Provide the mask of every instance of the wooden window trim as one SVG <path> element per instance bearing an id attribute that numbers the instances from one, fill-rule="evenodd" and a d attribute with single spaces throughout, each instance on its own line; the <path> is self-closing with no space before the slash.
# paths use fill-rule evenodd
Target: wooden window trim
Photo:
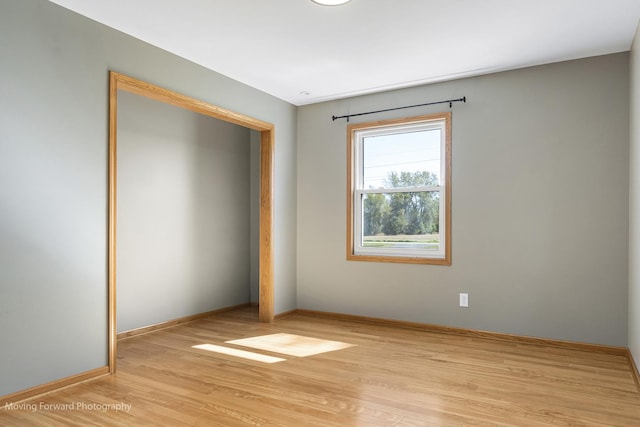
<path id="1" fill-rule="evenodd" d="M 451 203 L 451 169 L 452 158 L 451 139 L 451 112 L 446 112 L 406 118 L 386 120 L 353 124 L 347 126 L 347 227 L 346 259 L 351 261 L 381 262 L 438 265 L 449 266 L 452 262 L 451 257 L 452 251 L 451 230 L 452 226 Z M 358 130 L 429 121 L 444 120 L 445 124 L 445 157 L 444 192 L 445 196 L 444 207 L 444 238 L 445 246 L 443 258 L 414 257 L 410 256 L 364 255 L 354 253 L 355 242 L 354 229 L 354 199 L 355 185 L 354 181 L 355 161 L 354 151 L 356 142 L 355 135 Z"/>

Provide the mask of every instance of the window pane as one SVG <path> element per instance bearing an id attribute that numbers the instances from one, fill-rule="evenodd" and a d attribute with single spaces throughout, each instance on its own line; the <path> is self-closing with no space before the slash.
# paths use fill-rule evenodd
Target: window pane
<path id="1" fill-rule="evenodd" d="M 439 219 L 440 207 L 440 195 L 439 191 L 417 192 L 371 193 L 362 195 L 362 227 L 361 246 L 365 248 L 392 248 L 415 249 L 430 251 L 440 251 L 440 223 Z"/>
<path id="2" fill-rule="evenodd" d="M 451 192 L 450 188 L 451 144 L 449 132 L 451 128 L 451 112 L 348 125 L 348 146 L 349 172 L 347 185 L 351 201 L 347 210 L 347 260 L 423 264 L 451 265 L 451 246 L 449 242 L 451 232 L 450 219 Z"/>
<path id="3" fill-rule="evenodd" d="M 373 136 L 365 136 L 362 143 L 363 157 L 363 189 L 394 188 L 435 185 L 441 185 L 441 160 L 440 156 L 441 144 L 441 129 L 431 129 L 390 134 Z"/>

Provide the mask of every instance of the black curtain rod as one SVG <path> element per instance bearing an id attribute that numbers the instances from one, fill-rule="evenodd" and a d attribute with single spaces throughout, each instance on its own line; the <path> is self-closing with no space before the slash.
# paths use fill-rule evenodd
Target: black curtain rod
<path id="1" fill-rule="evenodd" d="M 449 103 L 449 107 L 452 108 L 452 104 L 455 102 L 461 102 L 466 103 L 466 96 L 458 99 L 453 99 L 434 102 L 413 105 L 379 110 L 367 112 L 351 114 L 339 116 L 332 116 L 332 120 L 334 121 L 338 119 L 346 118 L 348 123 L 350 117 L 360 116 L 365 115 L 384 112 L 410 108 L 440 104 Z"/>

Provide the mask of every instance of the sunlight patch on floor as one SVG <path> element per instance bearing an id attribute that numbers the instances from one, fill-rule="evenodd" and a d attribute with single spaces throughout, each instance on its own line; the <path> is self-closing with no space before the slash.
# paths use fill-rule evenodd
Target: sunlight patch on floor
<path id="1" fill-rule="evenodd" d="M 247 359 L 260 362 L 269 363 L 275 363 L 285 361 L 286 359 L 270 356 L 242 350 L 236 349 L 210 344 L 193 345 L 192 348 L 194 348 L 213 352 Z"/>
<path id="2" fill-rule="evenodd" d="M 226 341 L 226 343 L 293 356 L 298 357 L 305 357 L 332 351 L 353 347 L 355 345 L 342 342 L 314 338 L 285 333 L 274 334 L 234 340 Z"/>

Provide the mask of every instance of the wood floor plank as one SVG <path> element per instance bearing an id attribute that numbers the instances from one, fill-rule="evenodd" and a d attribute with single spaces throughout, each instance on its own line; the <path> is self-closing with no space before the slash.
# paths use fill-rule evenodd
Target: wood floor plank
<path id="1" fill-rule="evenodd" d="M 251 426 L 537 426 L 640 426 L 640 394 L 625 357 L 613 354 L 416 330 L 292 314 L 270 324 L 259 323 L 256 308 L 243 308 L 172 327 L 124 339 L 118 343 L 118 373 L 23 402 L 23 407 L 0 408 L 0 425 L 6 426 Z M 295 357 L 275 351 L 258 350 L 225 341 L 280 333 L 348 343 L 351 347 L 305 357 Z M 203 343 L 283 358 L 281 363 L 265 363 L 192 347 Z M 115 410 L 116 405 L 131 405 L 129 410 Z M 56 405 L 73 410 L 55 410 Z"/>

